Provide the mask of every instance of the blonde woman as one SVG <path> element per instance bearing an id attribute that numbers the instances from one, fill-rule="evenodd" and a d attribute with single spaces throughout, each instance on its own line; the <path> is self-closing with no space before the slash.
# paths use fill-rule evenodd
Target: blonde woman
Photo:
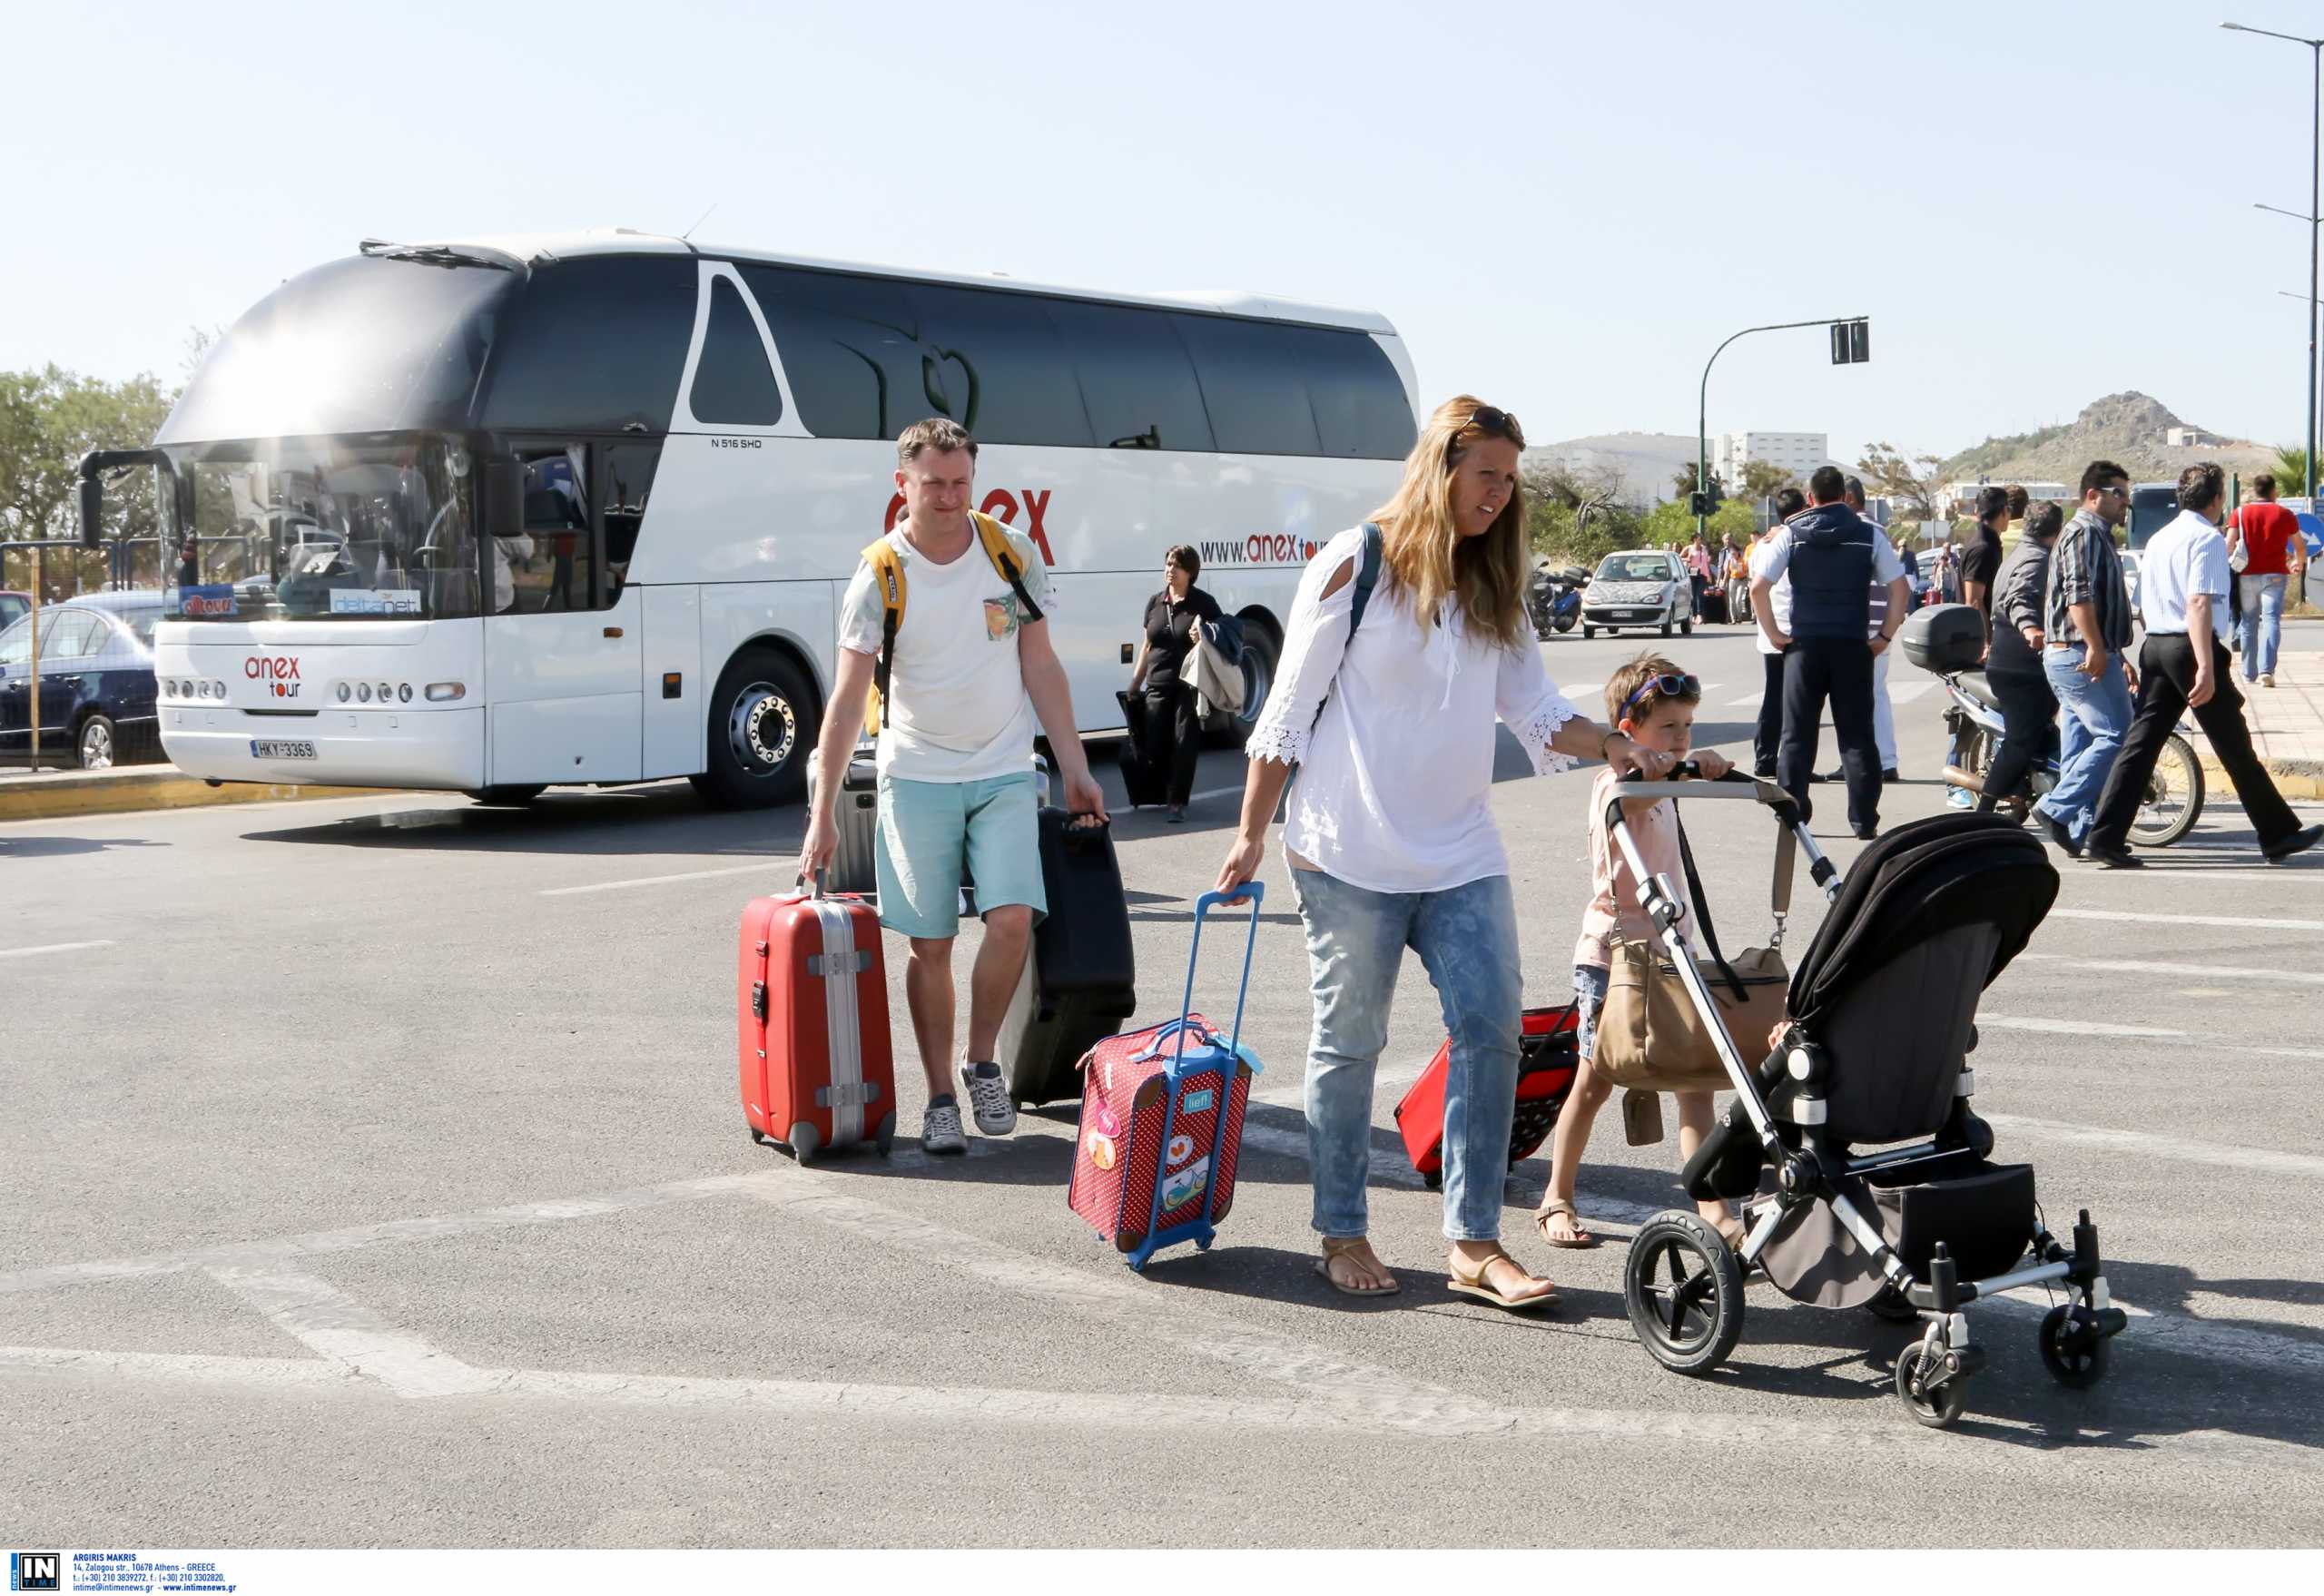
<path id="1" fill-rule="evenodd" d="M 1542 774 L 1595 757 L 1645 775 L 1664 774 L 1671 761 L 1582 717 L 1550 681 L 1523 609 L 1528 553 L 1518 472 L 1524 438 L 1514 417 L 1465 395 L 1440 406 L 1422 429 L 1397 493 L 1366 525 L 1335 536 L 1309 566 L 1295 598 L 1277 679 L 1246 744 L 1249 765 L 1239 832 L 1218 875 L 1219 891 L 1231 892 L 1260 871 L 1268 820 L 1292 780 L 1284 846 L 1306 936 L 1315 1011 L 1305 1081 L 1319 1271 L 1343 1294 L 1392 1295 L 1399 1286 L 1369 1244 L 1366 1189 L 1374 1079 L 1403 952 L 1416 951 L 1438 992 L 1452 1048 L 1444 1114 L 1443 1221 L 1451 1288 L 1509 1309 L 1542 1308 L 1556 1300 L 1552 1284 L 1522 1268 L 1499 1244 L 1523 1001 L 1508 862 L 1489 810 L 1497 719 L 1517 734 Z M 1356 619 L 1369 543 L 1377 548 L 1376 578 Z"/>

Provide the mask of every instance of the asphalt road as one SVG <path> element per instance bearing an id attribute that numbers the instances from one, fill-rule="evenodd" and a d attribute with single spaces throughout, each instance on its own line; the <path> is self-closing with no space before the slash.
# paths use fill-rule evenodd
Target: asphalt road
<path id="1" fill-rule="evenodd" d="M 2324 1517 L 2324 1282 L 2309 1217 L 2324 1194 L 2316 1069 L 2324 1059 L 2324 857 L 2267 871 L 2230 795 L 2215 793 L 2198 833 L 2136 874 L 2069 867 L 2058 911 L 1983 1005 L 1978 1098 L 2009 1158 L 2032 1161 L 2053 1228 L 2091 1209 L 2132 1321 L 2097 1389 L 2057 1387 L 2035 1356 L 2036 1298 L 1973 1310 L 1992 1359 L 1955 1432 L 1913 1425 L 1888 1390 L 1905 1330 L 1752 1289 L 1743 1344 L 1714 1378 L 1669 1375 L 1639 1347 L 1621 1307 L 1622 1236 L 1673 1197 L 1674 1144 L 1633 1150 L 1602 1120 L 1582 1180 L 1583 1207 L 1613 1238 L 1596 1252 L 1549 1254 L 1524 1222 L 1545 1166 L 1522 1165 L 1509 1189 L 1510 1243 L 1564 1289 L 1557 1317 L 1520 1320 L 1444 1292 L 1437 1206 L 1401 1161 L 1389 1110 L 1442 1032 L 1424 975 L 1408 963 L 1375 1110 L 1374 1233 L 1405 1289 L 1386 1304 L 1344 1302 L 1312 1275 L 1299 1081 L 1308 1014 L 1304 956 L 1287 893 L 1265 912 L 1246 1029 L 1266 1063 L 1233 1215 L 1215 1252 L 1167 1254 L 1136 1278 L 1064 1207 L 1071 1121 L 1050 1111 L 960 1161 L 854 1157 L 803 1170 L 746 1140 L 734 1085 L 732 940 L 742 901 L 787 880 L 801 815 L 707 813 L 683 785 L 551 795 L 529 813 L 408 795 L 0 826 L 0 1404 L 7 1442 L 0 1515 L 19 1544 L 320 1545 L 2314 1543 Z M 1501 783 L 1492 803 L 1512 850 L 1530 1000 L 1562 1001 L 1583 897 L 1585 774 Z M 1141 1014 L 1174 1005 L 1195 895 L 1223 853 L 1234 800 L 1212 795 L 1178 828 L 1147 811 L 1118 826 L 1140 952 Z M 1706 805 L 1690 825 L 1728 940 L 1761 941 L 1773 827 L 1747 806 Z M 1759 669 L 1746 635 L 1724 631 L 1673 645 L 1707 681 L 1706 743 L 1746 738 Z M 1895 678 L 1908 783 L 1886 804 L 1892 823 L 1940 807 L 1938 699 L 1901 660 Z M 1561 680 L 1594 685 L 1638 643 L 1559 638 L 1545 646 Z M 1228 938 L 1198 990 L 1215 1013 L 1230 1000 Z M 1197 793 L 1239 786 L 1238 762 L 1211 755 Z M 1852 857 L 1836 801 L 1818 816 L 1835 858 Z M 903 1128 L 916 1131 L 921 1094 L 905 1058 Z M 1819 915 L 1803 884 L 1795 950 Z"/>

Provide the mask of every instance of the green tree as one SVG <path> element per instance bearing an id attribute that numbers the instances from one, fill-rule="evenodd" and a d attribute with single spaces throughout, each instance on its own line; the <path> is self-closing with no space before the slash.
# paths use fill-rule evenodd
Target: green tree
<path id="1" fill-rule="evenodd" d="M 1897 501 L 1918 519 L 1934 516 L 1934 498 L 1936 488 L 1935 475 L 1942 463 L 1941 458 L 1932 454 L 1911 456 L 1884 441 L 1867 445 L 1856 466 L 1856 472 L 1866 484 L 1868 493 L 1886 496 Z"/>
<path id="2" fill-rule="evenodd" d="M 2309 450 L 2296 446 L 2287 446 L 2277 448 L 2273 472 L 2276 478 L 2280 495 L 2305 495 L 2309 465 Z"/>
<path id="3" fill-rule="evenodd" d="M 1686 463 L 1671 478 L 1678 498 L 1684 502 L 1699 487 L 1698 464 L 1690 461 Z M 1729 488 L 1725 479 L 1714 472 L 1709 478 L 1724 491 Z"/>
<path id="4" fill-rule="evenodd" d="M 0 372 L 0 542 L 78 537 L 74 485 L 79 459 L 91 449 L 143 447 L 157 434 L 177 396 L 149 373 L 118 383 L 67 372 L 52 364 L 39 370 Z M 126 473 L 106 487 L 106 537 L 152 537 L 158 523 L 153 472 L 142 470 Z M 105 557 L 54 549 L 43 563 L 52 580 L 77 587 L 104 576 Z M 29 581 L 33 565 L 26 556 L 8 561 L 6 575 L 14 581 Z M 144 565 L 155 551 L 139 550 L 138 565 Z"/>
<path id="5" fill-rule="evenodd" d="M 1748 461 L 1743 469 L 1743 498 L 1755 502 L 1796 484 L 1794 477 L 1789 470 L 1770 461 Z"/>

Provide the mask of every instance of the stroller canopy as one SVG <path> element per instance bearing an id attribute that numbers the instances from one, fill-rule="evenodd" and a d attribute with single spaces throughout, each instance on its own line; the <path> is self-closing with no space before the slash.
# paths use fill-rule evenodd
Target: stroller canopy
<path id="1" fill-rule="evenodd" d="M 1848 872 L 1842 891 L 1793 977 L 1788 1003 L 1791 1019 L 1812 1028 L 1857 983 L 1891 960 L 1947 930 L 1979 923 L 1992 926 L 1999 938 L 1983 984 L 1989 985 L 2024 948 L 2053 903 L 2060 880 L 2040 842 L 2014 822 L 1994 814 L 1946 814 L 1901 826 L 1873 842 Z"/>

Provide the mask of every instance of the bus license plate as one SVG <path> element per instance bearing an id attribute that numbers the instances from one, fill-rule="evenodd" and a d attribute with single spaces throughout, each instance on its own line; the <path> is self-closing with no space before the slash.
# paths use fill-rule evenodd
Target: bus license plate
<path id="1" fill-rule="evenodd" d="M 252 740 L 251 745 L 253 757 L 261 759 L 293 759 L 314 760 L 317 756 L 314 744 L 310 741 L 272 741 Z"/>

